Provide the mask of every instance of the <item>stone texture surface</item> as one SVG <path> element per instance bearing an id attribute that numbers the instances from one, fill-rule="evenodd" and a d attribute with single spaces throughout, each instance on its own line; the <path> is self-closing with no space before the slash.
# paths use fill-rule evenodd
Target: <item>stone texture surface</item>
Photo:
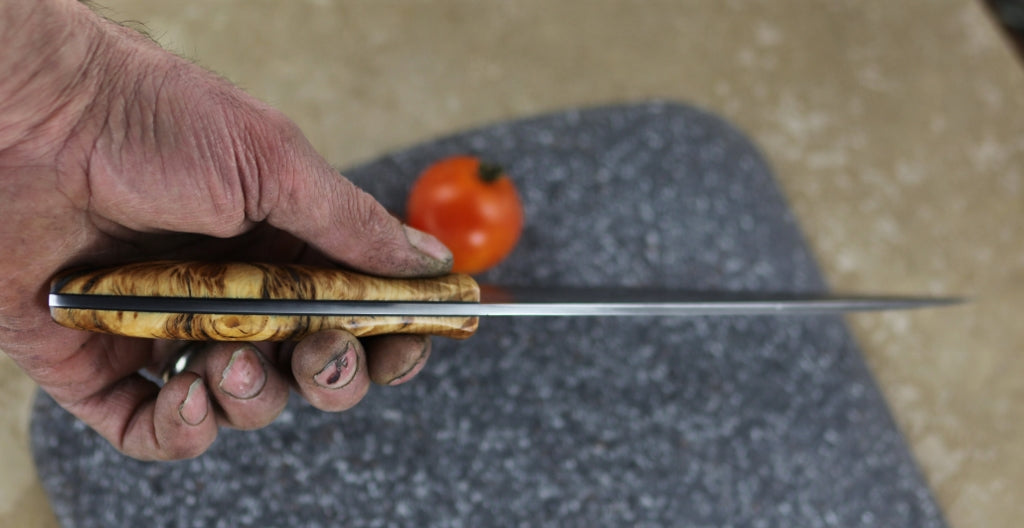
<path id="1" fill-rule="evenodd" d="M 112 18 L 142 20 L 161 43 L 218 71 L 295 118 L 323 154 L 343 167 L 431 137 L 504 119 L 588 104 L 662 97 L 693 102 L 735 122 L 762 147 L 830 284 L 840 289 L 975 294 L 975 303 L 941 312 L 852 316 L 848 321 L 952 526 L 1015 526 L 1024 515 L 1018 491 L 1024 484 L 1024 382 L 1018 373 L 1024 370 L 1024 328 L 1016 322 L 1024 302 L 1024 202 L 1021 198 L 1024 161 L 1024 82 L 1019 63 L 975 0 L 845 1 L 651 1 L 642 9 L 622 0 L 509 0 L 488 8 L 474 1 L 411 2 L 224 0 L 105 0 Z M 0 525 L 43 526 L 54 524 L 29 461 L 26 421 L 32 387 L 6 358 L 0 358 L 4 396 L 0 402 L 0 446 L 9 462 L 0 476 Z"/>
<path id="2" fill-rule="evenodd" d="M 340 415 L 328 415 L 296 401 L 274 425 L 259 432 L 224 434 L 204 457 L 172 465 L 129 461 L 45 397 L 39 399 L 32 431 L 39 472 L 63 525 L 81 527 L 154 524 L 164 526 L 509 526 L 942 526 L 939 513 L 841 317 L 806 317 L 582 319 L 489 319 L 468 342 L 441 342 L 421 379 L 401 389 L 379 390 L 356 409 Z M 420 146 L 345 173 L 387 205 L 399 209 L 413 179 L 431 162 L 452 153 L 476 153 L 505 166 L 520 186 L 529 223 L 513 256 L 482 279 L 514 284 L 633 285 L 735 291 L 824 291 L 824 284 L 766 164 L 750 141 L 718 119 L 685 106 L 650 104 L 572 112 L 491 127 Z"/>

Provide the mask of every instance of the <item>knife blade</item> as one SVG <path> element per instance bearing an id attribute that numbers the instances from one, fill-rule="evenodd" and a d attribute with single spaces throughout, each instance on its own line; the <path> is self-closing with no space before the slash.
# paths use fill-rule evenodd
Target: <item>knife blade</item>
<path id="1" fill-rule="evenodd" d="M 921 308 L 962 302 L 955 298 L 877 296 L 853 296 L 734 294 L 664 290 L 653 292 L 631 288 L 551 288 L 538 295 L 534 288 L 504 287 L 500 302 L 482 294 L 481 302 L 445 301 L 421 301 L 417 302 L 225 299 L 62 294 L 50 294 L 49 305 L 54 308 L 133 312 L 151 312 L 207 314 L 324 316 L 411 316 L 464 317 L 499 316 L 703 316 L 817 314 Z"/>
<path id="2" fill-rule="evenodd" d="M 706 292 L 652 288 L 620 287 L 516 287 L 480 286 L 470 277 L 458 274 L 432 279 L 383 279 L 340 270 L 276 264 L 165 262 L 132 264 L 117 268 L 69 272 L 55 278 L 48 301 L 56 322 L 75 328 L 143 337 L 194 338 L 223 340 L 294 339 L 318 329 L 340 327 L 359 335 L 396 332 L 433 333 L 460 338 L 475 332 L 478 316 L 663 316 L 676 317 L 758 315 L 801 315 L 918 308 L 956 304 L 963 299 L 949 297 L 851 296 L 776 294 L 749 292 Z"/>

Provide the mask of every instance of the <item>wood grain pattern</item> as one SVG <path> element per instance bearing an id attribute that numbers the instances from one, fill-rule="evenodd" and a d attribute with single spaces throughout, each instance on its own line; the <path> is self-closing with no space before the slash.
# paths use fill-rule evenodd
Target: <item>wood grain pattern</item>
<path id="1" fill-rule="evenodd" d="M 286 264 L 234 263 L 215 263 L 188 261 L 160 261 L 131 264 L 113 268 L 69 271 L 54 278 L 50 293 L 248 299 L 442 301 L 479 302 L 479 288 L 471 277 L 459 274 L 427 279 L 383 279 L 343 270 Z M 474 334 L 478 324 L 478 317 L 320 316 L 286 316 L 219 314 L 161 313 L 53 308 L 50 313 L 55 321 L 67 327 L 137 337 L 172 339 L 233 341 L 273 341 L 296 340 L 314 332 L 327 329 L 344 329 L 358 336 L 398 333 L 430 334 L 461 339 Z"/>

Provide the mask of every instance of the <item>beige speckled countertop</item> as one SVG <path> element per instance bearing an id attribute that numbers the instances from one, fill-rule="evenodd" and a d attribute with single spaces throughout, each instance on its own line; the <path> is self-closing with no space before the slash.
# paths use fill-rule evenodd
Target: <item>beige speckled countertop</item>
<path id="1" fill-rule="evenodd" d="M 1024 325 L 1017 324 L 1024 297 L 1024 71 L 981 5 L 974 0 L 840 1 L 742 1 L 512 0 L 487 6 L 475 1 L 243 0 L 105 0 L 112 18 L 142 20 L 161 43 L 219 72 L 292 116 L 326 157 L 342 167 L 389 150 L 475 125 L 569 107 L 656 97 L 687 101 L 717 112 L 741 127 L 765 150 L 830 281 L 836 289 L 971 294 L 977 299 L 965 307 L 935 311 L 853 316 L 848 320 L 952 527 L 1013 526 L 1024 516 L 1024 404 Z M 6 458 L 0 480 L 0 526 L 55 526 L 31 464 L 26 430 L 33 385 L 0 354 L 0 450 Z"/>

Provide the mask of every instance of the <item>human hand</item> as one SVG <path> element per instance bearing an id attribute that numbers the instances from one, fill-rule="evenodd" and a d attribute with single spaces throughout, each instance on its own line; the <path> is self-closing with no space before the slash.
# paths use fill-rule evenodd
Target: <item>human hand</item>
<path id="1" fill-rule="evenodd" d="M 185 371 L 159 387 L 138 373 L 145 368 L 157 372 L 182 352 L 183 344 L 86 333 L 62 328 L 51 321 L 45 301 L 50 276 L 76 263 L 97 265 L 169 257 L 339 264 L 383 277 L 441 275 L 451 267 L 451 253 L 434 238 L 404 226 L 371 198 L 335 172 L 286 117 L 214 75 L 163 50 L 140 34 L 106 21 L 72 0 L 0 1 L 0 139 L 0 245 L 8 253 L 0 263 L 0 346 L 56 401 L 128 455 L 142 459 L 176 459 L 199 455 L 213 443 L 220 425 L 245 429 L 265 427 L 283 410 L 292 386 L 317 408 L 337 412 L 355 405 L 365 394 L 371 381 L 400 384 L 418 373 L 430 352 L 430 340 L 415 336 L 385 336 L 359 341 L 345 331 L 321 332 L 292 345 L 218 343 L 204 346 Z"/>

